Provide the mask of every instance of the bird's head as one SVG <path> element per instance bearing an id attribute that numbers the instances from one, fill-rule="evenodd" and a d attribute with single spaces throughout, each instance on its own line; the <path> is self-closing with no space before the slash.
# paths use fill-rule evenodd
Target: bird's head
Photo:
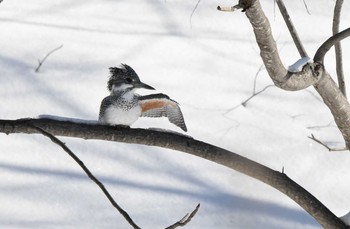
<path id="1" fill-rule="evenodd" d="M 108 90 L 111 92 L 116 89 L 122 89 L 120 90 L 131 89 L 143 88 L 146 89 L 155 90 L 154 88 L 146 84 L 141 82 L 138 76 L 134 70 L 129 66 L 125 64 L 123 64 L 118 67 L 110 67 L 109 69 L 111 74 L 109 79 L 107 85 Z"/>

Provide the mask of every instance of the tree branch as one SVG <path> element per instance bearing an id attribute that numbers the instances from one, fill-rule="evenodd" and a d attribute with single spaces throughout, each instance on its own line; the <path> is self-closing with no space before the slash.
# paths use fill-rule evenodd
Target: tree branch
<path id="1" fill-rule="evenodd" d="M 296 30 L 292 22 L 289 14 L 282 0 L 276 0 L 277 4 L 285 22 L 288 28 L 294 42 L 301 57 L 306 57 L 308 56 L 307 53 L 304 48 Z"/>
<path id="2" fill-rule="evenodd" d="M 123 210 L 116 202 L 105 187 L 104 186 L 90 171 L 78 157 L 61 141 L 57 138 L 48 132 L 32 124 L 32 128 L 36 130 L 42 134 L 43 135 L 47 137 L 53 142 L 58 145 L 66 152 L 67 152 L 70 157 L 72 157 L 75 162 L 83 169 L 86 174 L 94 183 L 98 185 L 98 186 L 102 191 L 108 199 L 110 202 L 126 220 L 134 229 L 141 229 L 131 218 L 126 211 Z"/>
<path id="3" fill-rule="evenodd" d="M 55 52 L 63 47 L 63 45 L 59 45 L 61 46 L 57 47 L 46 54 L 42 60 L 38 60 L 38 65 L 36 69 L 35 68 L 35 72 L 38 72 L 42 65 L 49 56 Z"/>
<path id="4" fill-rule="evenodd" d="M 177 227 L 181 226 L 181 227 L 186 225 L 186 224 L 190 222 L 197 212 L 199 209 L 200 205 L 199 203 L 196 207 L 190 214 L 186 214 L 182 219 L 170 226 L 164 229 L 175 229 Z"/>
<path id="5" fill-rule="evenodd" d="M 262 89 L 261 90 L 256 92 L 255 90 L 253 93 L 253 94 L 243 101 L 238 105 L 237 105 L 226 110 L 223 114 L 224 115 L 225 115 L 236 109 L 242 105 L 244 107 L 246 107 L 248 102 L 256 96 L 257 96 L 262 93 L 266 90 L 271 87 L 274 87 L 274 85 L 268 85 L 266 86 Z"/>
<path id="6" fill-rule="evenodd" d="M 196 140 L 188 136 L 174 133 L 143 129 L 124 128 L 115 126 L 110 126 L 62 121 L 47 119 L 21 119 L 17 120 L 0 120 L 0 131 L 7 134 L 14 133 L 27 133 L 29 134 L 40 133 L 38 129 L 33 129 L 33 125 L 39 128 L 54 135 L 87 139 L 94 139 L 156 146 L 180 151 L 209 160 L 235 170 L 249 176 L 259 180 L 275 188 L 292 199 L 303 208 L 325 228 L 348 228 L 345 224 L 317 199 L 303 188 L 292 180 L 285 174 L 271 169 L 249 159 L 229 151 L 201 141 Z"/>
<path id="7" fill-rule="evenodd" d="M 344 151 L 348 150 L 347 148 L 343 148 L 337 149 L 331 148 L 323 142 L 315 137 L 312 133 L 310 137 L 309 135 L 308 138 L 309 138 L 321 145 L 326 148 L 331 152 L 332 151 Z"/>
<path id="8" fill-rule="evenodd" d="M 324 57 L 326 54 L 330 49 L 332 47 L 336 44 L 340 42 L 342 40 L 350 36 L 350 27 L 334 35 L 324 42 L 318 49 L 315 54 L 314 58 L 314 62 L 317 62 L 323 65 L 324 61 Z"/>
<path id="9" fill-rule="evenodd" d="M 339 42 L 335 44 L 335 49 L 336 65 L 336 69 L 338 81 L 338 84 L 339 88 L 345 97 L 346 97 L 346 87 L 344 79 L 343 65 L 342 52 L 341 43 Z M 339 27 L 340 21 L 341 9 L 343 4 L 343 0 L 337 0 L 334 9 L 333 22 L 332 29 L 333 35 L 339 33 Z"/>

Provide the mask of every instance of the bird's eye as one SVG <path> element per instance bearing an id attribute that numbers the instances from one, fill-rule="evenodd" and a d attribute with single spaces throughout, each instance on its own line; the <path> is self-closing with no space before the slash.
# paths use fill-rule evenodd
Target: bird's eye
<path id="1" fill-rule="evenodd" d="M 129 83 L 133 82 L 132 81 L 132 79 L 128 77 L 127 79 L 126 77 L 126 81 Z"/>

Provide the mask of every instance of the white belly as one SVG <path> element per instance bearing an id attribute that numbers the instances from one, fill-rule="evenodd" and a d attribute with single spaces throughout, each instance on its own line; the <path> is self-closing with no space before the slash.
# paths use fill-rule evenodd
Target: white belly
<path id="1" fill-rule="evenodd" d="M 140 117 L 141 113 L 141 107 L 137 106 L 128 110 L 127 111 L 114 106 L 110 106 L 112 107 L 107 108 L 103 117 L 101 117 L 100 121 L 104 123 L 107 123 L 113 125 L 125 125 L 129 126 L 132 124 Z"/>

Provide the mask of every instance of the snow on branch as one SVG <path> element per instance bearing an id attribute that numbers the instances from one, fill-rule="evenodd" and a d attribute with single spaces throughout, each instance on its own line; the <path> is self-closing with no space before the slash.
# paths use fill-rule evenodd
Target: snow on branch
<path id="1" fill-rule="evenodd" d="M 310 57 L 304 57 L 298 60 L 292 65 L 291 64 L 288 68 L 288 71 L 291 72 L 296 73 L 302 71 L 303 68 L 306 64 L 311 63 L 312 63 L 312 59 L 311 61 Z"/>

